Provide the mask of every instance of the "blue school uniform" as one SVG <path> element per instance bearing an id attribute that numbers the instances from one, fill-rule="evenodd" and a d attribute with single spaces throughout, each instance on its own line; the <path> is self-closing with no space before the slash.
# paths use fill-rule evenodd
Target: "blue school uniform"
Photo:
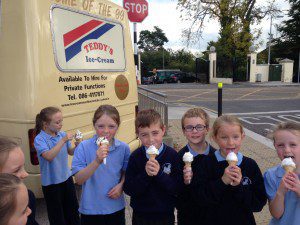
<path id="1" fill-rule="evenodd" d="M 78 225 L 80 224 L 78 212 L 78 203 L 77 199 L 74 184 L 71 175 L 71 171 L 68 165 L 68 148 L 71 148 L 70 140 L 66 142 L 58 153 L 51 162 L 42 157 L 42 154 L 56 146 L 57 144 L 66 134 L 65 132 L 58 132 L 56 136 L 52 136 L 48 134 L 44 131 L 42 131 L 35 137 L 34 144 L 37 151 L 40 165 L 41 176 L 42 182 L 42 189 L 47 206 L 48 219 L 51 225 L 53 224 L 68 225 L 66 224 Z"/>
<path id="2" fill-rule="evenodd" d="M 41 177 L 41 182 L 43 186 L 46 186 L 54 184 L 58 184 L 63 182 L 67 180 L 71 175 L 71 171 L 68 165 L 68 148 L 71 148 L 71 144 L 69 140 L 64 144 L 62 148 L 53 160 L 50 162 L 41 156 L 44 152 L 48 151 L 54 147 L 67 133 L 61 131 L 54 137 L 48 134 L 42 130 L 36 137 L 34 141 L 34 145 L 37 151 L 40 165 Z"/>
<path id="3" fill-rule="evenodd" d="M 113 145 L 109 147 L 109 153 L 106 160 L 106 166 L 104 163 L 100 164 L 96 171 L 94 173 L 82 186 L 82 195 L 79 210 L 80 213 L 87 215 L 100 215 L 111 214 L 123 209 L 125 206 L 125 202 L 123 194 L 117 199 L 112 199 L 108 197 L 108 192 L 120 182 L 122 172 L 126 170 L 129 158 L 130 152 L 129 146 L 125 143 L 118 140 L 114 139 Z M 94 135 L 91 139 L 85 140 L 78 145 L 75 151 L 72 163 L 72 174 L 75 174 L 86 167 L 95 160 L 98 147 L 96 143 L 97 135 Z"/>
<path id="4" fill-rule="evenodd" d="M 285 194 L 284 203 L 284 212 L 281 218 L 280 219 L 272 218 L 269 224 L 272 225 L 299 225 L 300 223 L 300 199 L 295 192 L 291 191 L 289 191 Z M 269 200 L 273 200 L 274 199 L 282 178 L 284 176 L 285 172 L 281 165 L 278 165 L 274 167 L 267 170 L 264 175 L 264 180 L 267 196 Z"/>

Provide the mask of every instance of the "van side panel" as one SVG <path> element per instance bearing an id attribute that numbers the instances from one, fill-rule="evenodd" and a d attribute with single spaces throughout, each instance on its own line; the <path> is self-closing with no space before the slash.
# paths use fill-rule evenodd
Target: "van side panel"
<path id="1" fill-rule="evenodd" d="M 18 142 L 23 150 L 26 158 L 25 167 L 30 175 L 26 182 L 30 189 L 34 191 L 37 196 L 41 198 L 39 167 L 31 164 L 29 150 L 28 130 L 34 128 L 36 115 L 43 108 L 49 106 L 56 106 L 62 110 L 64 117 L 63 131 L 74 132 L 78 129 L 84 134 L 84 139 L 91 137 L 94 133 L 92 118 L 95 110 L 102 104 L 111 104 L 117 107 L 121 117 L 121 124 L 116 137 L 128 143 L 132 148 L 136 148 L 139 143 L 136 138 L 134 125 L 135 109 L 138 99 L 136 78 L 129 24 L 126 11 L 121 7 L 108 1 L 102 0 L 87 1 L 81 0 L 2 0 L 1 26 L 0 37 L 0 81 L 1 85 L 0 92 L 1 105 L 0 112 L 0 136 L 12 138 Z M 67 33 L 75 29 L 72 25 L 79 27 L 83 24 L 73 25 L 79 15 L 84 15 L 92 20 L 113 24 L 122 28 L 123 43 L 124 49 L 116 46 L 112 51 L 124 51 L 125 65 L 123 70 L 113 68 L 108 71 L 104 69 L 88 70 L 84 69 L 84 64 L 91 58 L 87 49 L 82 43 L 80 50 L 82 54 L 86 54 L 81 60 L 83 69 L 71 71 L 63 71 L 57 66 L 56 53 L 65 54 L 67 46 L 59 51 L 55 50 L 53 27 L 52 11 L 55 6 L 68 12 L 65 24 L 70 24 L 70 31 L 63 31 Z M 114 37 L 110 36 L 110 32 L 117 32 L 112 29 L 99 38 L 92 38 L 85 41 L 85 46 L 91 46 L 94 42 L 109 46 L 114 45 Z M 103 50 L 95 53 L 101 57 Z M 118 57 L 113 59 L 114 63 L 118 61 Z M 110 52 L 113 57 L 114 52 Z"/>

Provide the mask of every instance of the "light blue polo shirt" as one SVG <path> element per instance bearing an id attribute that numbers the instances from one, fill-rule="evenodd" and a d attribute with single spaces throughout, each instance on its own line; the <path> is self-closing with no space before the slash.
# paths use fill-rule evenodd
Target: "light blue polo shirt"
<path id="1" fill-rule="evenodd" d="M 54 137 L 48 134 L 42 130 L 36 137 L 34 141 L 34 145 L 37 151 L 40 166 L 41 176 L 41 182 L 43 186 L 46 186 L 54 184 L 58 184 L 63 182 L 67 180 L 71 175 L 71 171 L 68 165 L 68 151 L 67 153 L 68 148 L 71 148 L 71 144 L 70 141 L 66 142 L 61 149 L 54 159 L 50 162 L 46 160 L 46 159 L 42 157 L 42 153 L 48 151 L 54 147 L 67 133 L 61 131 Z"/>
<path id="2" fill-rule="evenodd" d="M 127 144 L 116 139 L 114 139 L 113 145 L 109 147 L 109 153 L 106 160 L 106 166 L 104 163 L 100 164 L 94 173 L 82 186 L 82 192 L 79 212 L 86 215 L 100 215 L 111 214 L 124 208 L 125 204 L 123 193 L 118 199 L 112 199 L 108 197 L 108 192 L 120 182 L 122 171 L 126 170 L 130 154 L 130 150 Z M 75 174 L 86 167 L 95 160 L 98 147 L 96 143 L 97 135 L 96 135 L 90 139 L 82 141 L 77 147 L 74 153 L 72 164 L 72 174 Z"/>
<path id="3" fill-rule="evenodd" d="M 284 203 L 284 212 L 281 218 L 279 219 L 272 218 L 269 224 L 272 225 L 299 225 L 300 223 L 300 199 L 295 192 L 291 191 L 289 191 L 285 194 Z M 285 172 L 281 165 L 278 165 L 274 167 L 267 170 L 264 175 L 264 180 L 267 196 L 269 200 L 273 200 L 274 199 L 282 178 L 284 176 Z"/>
<path id="4" fill-rule="evenodd" d="M 187 145 L 189 152 L 194 156 L 192 157 L 197 157 L 195 156 L 199 155 L 199 153 L 193 150 L 189 144 L 187 144 Z M 207 144 L 207 147 L 204 152 L 203 155 L 208 155 L 209 154 L 210 146 L 211 145 Z"/>
<path id="5" fill-rule="evenodd" d="M 216 152 L 214 153 L 218 162 L 226 160 L 226 158 L 225 158 L 221 155 L 220 150 L 216 150 L 218 151 L 214 151 Z M 240 166 L 241 162 L 242 164 L 243 157 L 242 153 L 238 152 L 237 155 L 238 161 L 237 166 Z"/>

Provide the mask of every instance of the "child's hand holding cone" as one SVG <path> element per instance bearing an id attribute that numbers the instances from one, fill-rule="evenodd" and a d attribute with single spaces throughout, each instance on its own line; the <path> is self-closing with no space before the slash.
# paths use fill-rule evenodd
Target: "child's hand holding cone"
<path id="1" fill-rule="evenodd" d="M 240 184 L 242 178 L 241 169 L 237 166 L 238 160 L 237 155 L 233 152 L 231 152 L 227 155 L 226 160 L 228 162 L 229 166 L 225 169 L 224 174 L 222 178 L 223 182 L 228 185 L 229 184 L 233 186 L 236 186 Z"/>
<path id="2" fill-rule="evenodd" d="M 183 172 L 184 179 L 184 183 L 186 184 L 190 184 L 193 174 L 192 175 L 192 170 L 191 165 L 193 160 L 193 156 L 190 152 L 186 152 L 183 157 L 183 160 L 185 164 Z"/>
<path id="3" fill-rule="evenodd" d="M 155 159 L 159 153 L 158 149 L 153 145 L 151 145 L 146 151 L 146 153 L 149 157 L 149 159 L 147 163 L 146 164 L 145 169 L 148 175 L 151 176 L 156 176 L 160 168 L 160 167 L 159 163 Z"/>
<path id="4" fill-rule="evenodd" d="M 103 138 L 101 137 L 99 137 L 96 142 L 96 143 L 98 147 L 98 149 L 96 153 L 96 159 L 99 164 L 103 163 L 106 164 L 106 158 L 108 154 L 108 150 L 109 146 L 108 144 L 102 144 L 103 140 Z"/>

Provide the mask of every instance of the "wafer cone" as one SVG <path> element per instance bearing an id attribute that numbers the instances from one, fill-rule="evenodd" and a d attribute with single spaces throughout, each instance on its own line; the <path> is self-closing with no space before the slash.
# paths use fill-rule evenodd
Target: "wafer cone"
<path id="1" fill-rule="evenodd" d="M 149 154 L 149 158 L 151 159 L 155 159 L 157 155 L 155 154 Z"/>
<path id="2" fill-rule="evenodd" d="M 229 165 L 229 166 L 233 166 L 237 165 L 237 162 L 239 161 L 233 161 L 229 160 L 227 161 Z"/>
<path id="3" fill-rule="evenodd" d="M 286 173 L 291 172 L 292 172 L 296 169 L 295 168 L 294 166 L 286 165 L 288 166 L 283 166 L 283 167 L 286 172 Z"/>
<path id="4" fill-rule="evenodd" d="M 192 162 L 185 162 L 185 166 L 187 167 L 191 167 Z"/>
<path id="5" fill-rule="evenodd" d="M 83 140 L 83 138 L 76 138 L 75 136 L 75 141 L 78 142 L 84 141 Z"/>

